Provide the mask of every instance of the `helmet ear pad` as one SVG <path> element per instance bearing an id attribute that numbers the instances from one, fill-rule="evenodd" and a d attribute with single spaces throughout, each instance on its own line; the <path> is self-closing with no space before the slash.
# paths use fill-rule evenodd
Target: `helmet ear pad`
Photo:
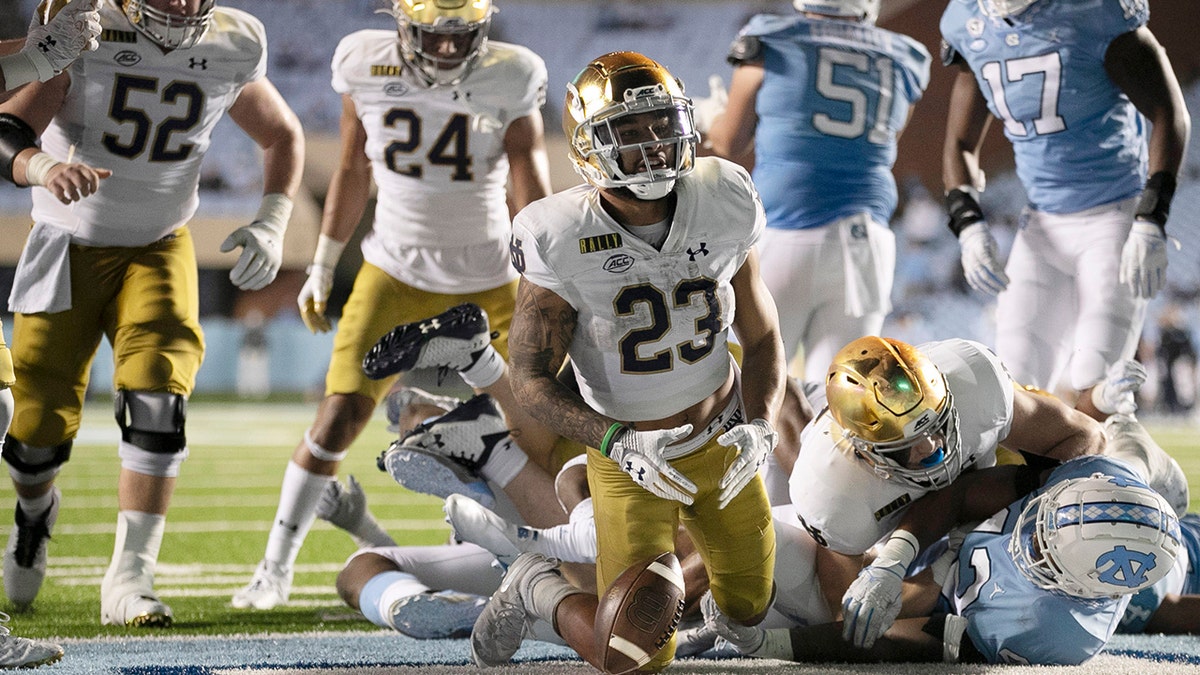
<path id="1" fill-rule="evenodd" d="M 660 199 L 671 192 L 675 181 L 693 170 L 699 136 L 695 130 L 692 103 L 684 94 L 682 84 L 660 64 L 636 52 L 613 52 L 593 60 L 568 84 L 563 113 L 563 128 L 569 143 L 569 155 L 576 170 L 589 184 L 601 188 L 627 188 L 639 199 Z"/>

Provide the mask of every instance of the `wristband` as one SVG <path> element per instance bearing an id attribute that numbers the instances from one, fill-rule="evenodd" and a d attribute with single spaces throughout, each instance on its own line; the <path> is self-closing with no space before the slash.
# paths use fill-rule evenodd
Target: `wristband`
<path id="1" fill-rule="evenodd" d="M 599 449 L 602 455 L 606 457 L 610 457 L 612 445 L 623 430 L 628 428 L 622 423 L 615 423 L 608 428 L 603 438 Z"/>
<path id="2" fill-rule="evenodd" d="M 29 55 L 23 51 L 12 54 L 0 56 L 0 71 L 3 75 L 6 90 L 11 91 L 30 82 L 39 81 L 39 70 Z"/>
<path id="3" fill-rule="evenodd" d="M 905 530 L 897 529 L 891 535 L 879 551 L 873 565 L 882 566 L 897 564 L 907 570 L 920 551 L 920 545 L 915 535 Z"/>
<path id="4" fill-rule="evenodd" d="M 263 196 L 259 209 L 254 219 L 255 221 L 267 223 L 277 229 L 282 230 L 286 228 L 293 208 L 293 202 L 288 196 L 281 193 L 270 193 Z"/>
<path id="5" fill-rule="evenodd" d="M 1135 210 L 1135 218 L 1157 224 L 1164 232 L 1169 213 L 1170 205 L 1176 189 L 1176 179 L 1173 173 L 1165 171 L 1158 171 L 1148 178 Z"/>
<path id="6" fill-rule="evenodd" d="M 982 210 L 977 200 L 977 192 L 969 186 L 963 185 L 950 190 L 945 195 L 945 207 L 950 219 L 948 224 L 949 228 L 957 238 L 966 227 L 985 220 Z"/>
<path id="7" fill-rule="evenodd" d="M 45 186 L 49 172 L 55 167 L 62 164 L 46 153 L 39 151 L 28 159 L 25 170 L 25 180 L 27 185 L 32 186 Z"/>
<path id="8" fill-rule="evenodd" d="M 318 242 L 312 263 L 313 265 L 331 269 L 335 268 L 346 245 L 347 244 L 321 233 L 318 238 Z"/>

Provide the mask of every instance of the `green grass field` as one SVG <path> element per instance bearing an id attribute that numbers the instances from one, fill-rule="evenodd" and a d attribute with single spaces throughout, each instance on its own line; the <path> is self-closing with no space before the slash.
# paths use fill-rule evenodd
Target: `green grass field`
<path id="1" fill-rule="evenodd" d="M 341 603 L 333 589 L 335 575 L 354 547 L 347 535 L 318 520 L 299 555 L 291 603 L 285 608 L 264 613 L 230 608 L 231 593 L 248 581 L 263 551 L 277 503 L 279 485 L 287 460 L 315 412 L 315 404 L 283 403 L 237 403 L 194 401 L 189 407 L 188 436 L 191 455 L 183 468 L 169 516 L 157 574 L 157 589 L 176 614 L 175 634 L 249 634 L 370 629 L 371 625 Z M 126 629 L 99 625 L 99 584 L 111 556 L 115 523 L 118 432 L 107 400 L 89 404 L 71 459 L 58 479 L 64 498 L 49 550 L 49 575 L 32 610 L 18 613 L 8 606 L 13 633 L 29 637 L 85 638 L 131 633 Z M 375 467 L 375 459 L 391 440 L 381 413 L 351 449 L 340 474 L 354 474 L 365 487 L 373 512 L 401 544 L 434 544 L 446 541 L 450 530 L 442 519 L 440 499 L 406 492 Z M 1192 426 L 1151 424 L 1153 436 L 1175 456 L 1192 481 L 1192 510 L 1200 508 L 1200 437 Z M 8 500 L 0 507 L 8 514 L 13 494 L 7 490 Z"/>

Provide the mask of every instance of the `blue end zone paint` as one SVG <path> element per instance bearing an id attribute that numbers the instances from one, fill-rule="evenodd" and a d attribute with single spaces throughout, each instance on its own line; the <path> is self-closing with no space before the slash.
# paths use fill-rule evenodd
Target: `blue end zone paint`
<path id="1" fill-rule="evenodd" d="M 1133 649 L 1119 649 L 1117 650 L 1106 650 L 1105 653 L 1114 655 L 1160 662 L 1165 662 L 1187 664 L 1200 665 L 1200 655 L 1186 654 L 1170 652 L 1149 651 Z"/>
<path id="2" fill-rule="evenodd" d="M 288 670 L 319 672 L 355 668 L 368 671 L 393 669 L 398 667 L 469 666 L 469 646 L 466 640 L 417 640 L 386 631 L 275 636 L 113 639 L 64 642 L 65 658 L 46 673 L 56 675 L 219 675 L 234 668 L 252 672 Z M 1118 635 L 1110 642 L 1106 654 L 1158 663 L 1200 667 L 1200 638 L 1194 636 Z M 577 656 L 566 647 L 528 640 L 516 656 L 516 663 L 580 662 Z M 721 660 L 736 656 L 730 649 L 706 651 L 703 657 Z"/>

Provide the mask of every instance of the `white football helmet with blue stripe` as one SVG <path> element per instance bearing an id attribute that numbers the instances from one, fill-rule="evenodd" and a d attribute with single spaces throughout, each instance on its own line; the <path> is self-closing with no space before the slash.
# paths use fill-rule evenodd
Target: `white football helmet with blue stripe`
<path id="1" fill-rule="evenodd" d="M 1019 516 L 1009 546 L 1018 567 L 1034 584 L 1042 588 L 1086 599 L 1110 598 L 1135 593 L 1156 583 L 1172 569 L 1182 543 L 1179 522 L 1171 505 L 1161 496 L 1139 481 L 1096 473 L 1089 477 L 1064 480 L 1029 500 Z"/>

